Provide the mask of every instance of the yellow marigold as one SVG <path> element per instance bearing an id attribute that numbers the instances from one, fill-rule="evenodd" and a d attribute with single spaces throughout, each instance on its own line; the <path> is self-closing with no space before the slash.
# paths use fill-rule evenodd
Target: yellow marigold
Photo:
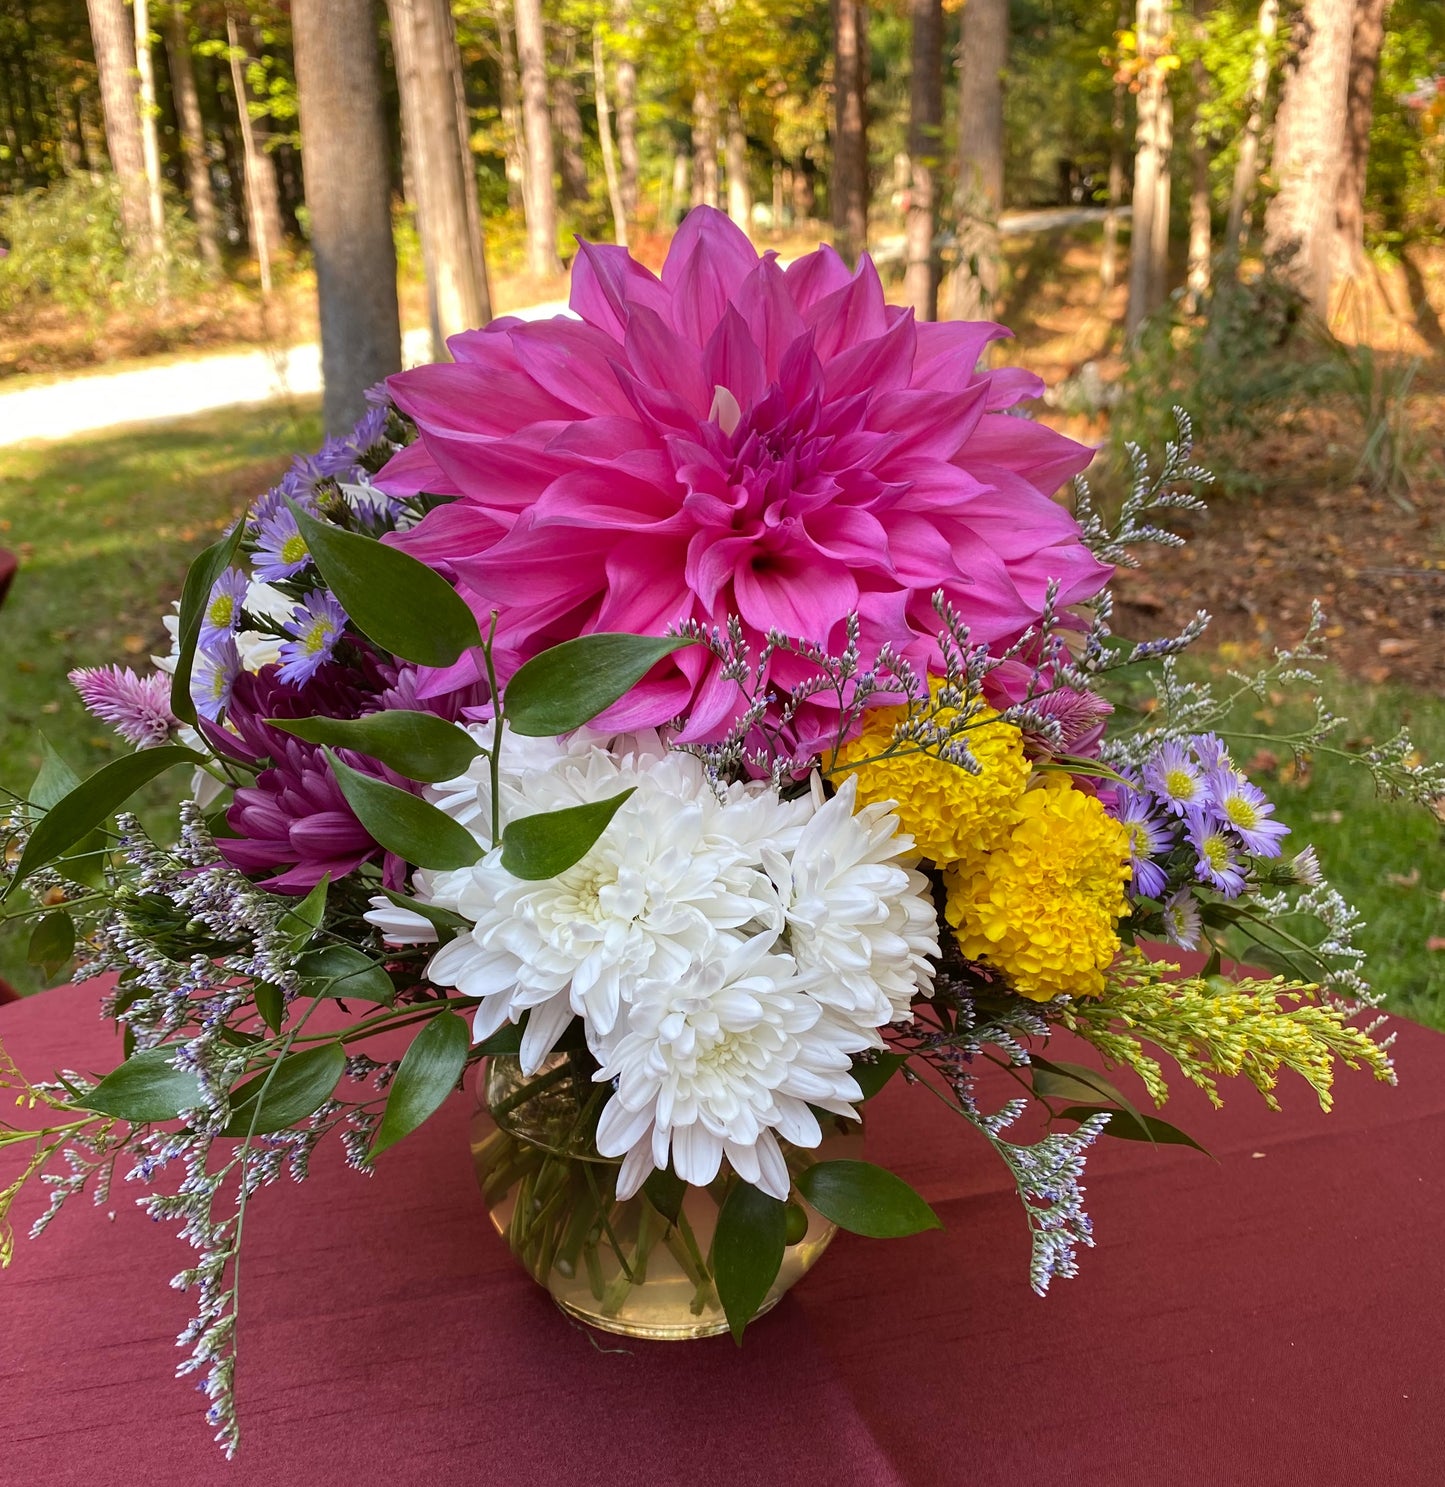
<path id="1" fill-rule="evenodd" d="M 1024 755 L 1020 730 L 997 720 L 997 712 L 985 708 L 963 735 L 982 769 L 978 776 L 953 763 L 903 744 L 899 754 L 876 760 L 890 746 L 896 725 L 907 715 L 905 707 L 876 708 L 866 713 L 863 732 L 839 752 L 838 762 L 843 768 L 858 760 L 874 760 L 856 767 L 858 805 L 893 801 L 903 829 L 913 836 L 918 854 L 941 866 L 967 859 L 972 861 L 1004 840 L 1017 817 L 1017 807 L 1028 782 L 1030 767 Z M 956 714 L 956 709 L 940 709 L 931 720 L 945 726 Z"/>
<path id="2" fill-rule="evenodd" d="M 1041 1002 L 1059 995 L 1098 995 L 1104 990 L 1104 975 L 1120 947 L 1115 925 L 1126 910 L 1125 886 L 1131 876 L 1127 830 L 1109 816 L 1096 798 L 1073 788 L 1066 777 L 1057 776 L 1022 796 L 1017 820 L 1006 841 L 986 857 L 955 866 L 946 872 L 946 916 L 965 955 L 997 968 L 1017 993 Z"/>

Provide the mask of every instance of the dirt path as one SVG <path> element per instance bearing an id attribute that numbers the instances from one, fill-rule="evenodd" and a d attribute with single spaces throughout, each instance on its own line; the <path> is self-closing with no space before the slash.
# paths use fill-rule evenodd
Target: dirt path
<path id="1" fill-rule="evenodd" d="M 0 448 L 33 441 L 49 441 L 117 427 L 170 420 L 217 409 L 315 395 L 321 392 L 320 349 L 313 343 L 281 352 L 253 351 L 209 356 L 120 372 L 83 375 L 0 394 Z M 426 330 L 413 330 L 404 337 L 403 360 L 408 367 L 429 359 L 430 341 Z M 549 317 L 565 309 L 565 303 L 556 301 L 509 312 L 527 320 Z"/>

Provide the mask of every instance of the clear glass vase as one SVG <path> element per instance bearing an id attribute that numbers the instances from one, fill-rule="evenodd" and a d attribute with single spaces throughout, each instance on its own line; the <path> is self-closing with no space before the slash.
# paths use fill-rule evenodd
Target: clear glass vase
<path id="1" fill-rule="evenodd" d="M 709 1187 L 686 1187 L 675 1224 L 644 1192 L 619 1202 L 615 1190 L 620 1160 L 597 1155 L 594 1138 L 597 1118 L 607 1090 L 590 1079 L 595 1065 L 584 1054 L 554 1054 L 528 1079 L 514 1057 L 491 1057 L 482 1072 L 470 1139 L 477 1175 L 493 1225 L 528 1273 L 549 1291 L 562 1310 L 594 1327 L 638 1338 L 679 1339 L 708 1336 L 728 1330 L 712 1277 L 711 1247 L 718 1214 L 736 1177 L 726 1169 Z M 817 1262 L 837 1230 L 794 1192 L 789 1201 L 788 1244 L 778 1276 L 759 1312 L 767 1310 Z M 794 1175 L 819 1160 L 861 1156 L 860 1122 L 825 1118 L 825 1139 L 819 1148 L 807 1151 L 780 1143 Z"/>

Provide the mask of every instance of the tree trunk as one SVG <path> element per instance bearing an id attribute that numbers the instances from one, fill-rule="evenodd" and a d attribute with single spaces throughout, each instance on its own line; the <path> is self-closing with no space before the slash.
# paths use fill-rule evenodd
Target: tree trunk
<path id="1" fill-rule="evenodd" d="M 938 179 L 942 153 L 942 0 L 909 0 L 912 20 L 909 135 L 910 183 L 906 228 L 905 293 L 918 321 L 937 320 L 939 271 L 935 244 L 938 227 Z"/>
<path id="2" fill-rule="evenodd" d="M 1265 251 L 1282 259 L 1282 272 L 1297 286 L 1320 316 L 1327 314 L 1336 239 L 1335 216 L 1344 149 L 1354 17 L 1354 0 L 1304 0 L 1297 33 L 1299 48 L 1286 81 L 1275 125 L 1272 171 L 1278 189 L 1266 212 Z"/>
<path id="3" fill-rule="evenodd" d="M 1124 165 L 1127 81 L 1122 68 L 1116 68 L 1111 113 L 1110 156 L 1107 186 L 1107 205 L 1103 229 L 1103 243 L 1100 272 L 1102 288 L 1106 291 L 1112 290 L 1117 280 L 1118 228 L 1119 210 L 1123 200 L 1125 181 Z M 1116 19 L 1116 35 L 1125 31 L 1128 19 L 1127 8 L 1121 3 Z"/>
<path id="4" fill-rule="evenodd" d="M 561 33 L 560 61 L 555 70 L 551 88 L 551 102 L 554 125 L 560 144 L 559 161 L 563 200 L 573 203 L 586 203 L 589 198 L 589 184 L 583 152 L 583 132 L 576 94 L 576 33 L 570 26 Z"/>
<path id="5" fill-rule="evenodd" d="M 471 154 L 458 104 L 454 63 L 458 54 L 448 0 L 388 0 L 399 93 L 427 284 L 434 358 L 444 359 L 446 339 L 464 330 L 480 327 L 490 319 L 483 247 L 470 201 L 477 195 Z"/>
<path id="6" fill-rule="evenodd" d="M 747 139 L 738 105 L 733 102 L 728 108 L 726 138 L 728 209 L 730 219 L 746 233 L 751 229 L 752 200 Z"/>
<path id="7" fill-rule="evenodd" d="M 616 114 L 617 146 L 620 165 L 620 193 L 625 216 L 629 221 L 635 218 L 638 204 L 639 160 L 637 137 L 637 78 L 635 65 L 629 57 L 623 57 L 618 61 L 615 71 L 617 106 Z"/>
<path id="8" fill-rule="evenodd" d="M 556 244 L 556 197 L 553 147 L 547 93 L 546 59 L 540 0 L 513 0 L 517 44 L 521 74 L 522 108 L 527 157 L 526 208 L 529 271 L 537 277 L 550 277 L 562 271 Z"/>
<path id="9" fill-rule="evenodd" d="M 232 89 L 236 103 L 244 163 L 244 200 L 251 245 L 257 259 L 262 294 L 269 294 L 272 286 L 271 271 L 272 258 L 279 247 L 279 211 L 273 162 L 261 152 L 250 115 L 241 58 L 245 54 L 240 44 L 235 17 L 228 12 L 227 26 Z"/>
<path id="10" fill-rule="evenodd" d="M 527 199 L 526 156 L 524 145 L 524 129 L 520 98 L 520 86 L 508 0 L 496 0 L 493 13 L 498 29 L 501 112 L 504 134 L 504 153 L 509 207 L 525 209 Z"/>
<path id="11" fill-rule="evenodd" d="M 1344 276 L 1358 277 L 1365 272 L 1364 239 L 1364 203 L 1373 102 L 1384 29 L 1384 13 L 1390 0 L 1356 0 L 1354 15 L 1343 154 L 1337 192 L 1337 271 Z"/>
<path id="12" fill-rule="evenodd" d="M 160 244 L 152 232 L 141 125 L 135 82 L 134 32 L 123 0 L 86 0 L 99 79 L 108 151 L 119 187 L 122 225 L 129 253 L 146 257 L 159 251 Z"/>
<path id="13" fill-rule="evenodd" d="M 694 93 L 692 135 L 692 206 L 705 205 L 716 208 L 719 204 L 719 179 L 717 145 L 718 131 L 718 107 L 716 97 L 709 88 L 699 87 Z"/>
<path id="14" fill-rule="evenodd" d="M 1163 303 L 1167 282 L 1171 158 L 1173 129 L 1172 103 L 1167 90 L 1167 74 L 1158 62 L 1168 51 L 1169 0 L 1137 0 L 1136 27 L 1141 65 L 1139 80 L 1128 308 L 1126 316 L 1126 332 L 1132 339 L 1150 313 Z"/>
<path id="15" fill-rule="evenodd" d="M 834 83 L 833 152 L 830 192 L 835 248 L 850 266 L 866 251 L 868 230 L 867 59 L 867 0 L 832 0 Z"/>
<path id="16" fill-rule="evenodd" d="M 211 271 L 219 270 L 221 262 L 216 211 L 190 42 L 188 16 L 179 3 L 173 4 L 166 36 L 168 62 L 186 171 L 188 195 L 203 261 Z"/>
<path id="17" fill-rule="evenodd" d="M 622 197 L 620 181 L 614 152 L 609 103 L 606 86 L 605 59 L 600 29 L 593 27 L 592 38 L 594 92 L 600 142 L 607 188 L 614 224 L 614 241 L 621 246 L 627 246 L 627 216 Z"/>
<path id="18" fill-rule="evenodd" d="M 959 260 L 953 283 L 953 316 L 962 319 L 982 319 L 990 315 L 999 290 L 1001 254 L 997 222 L 1003 199 L 1004 173 L 1003 86 L 1009 43 L 1009 0 L 970 0 L 964 9 L 958 64 L 959 83 L 958 168 L 955 206 Z"/>
<path id="19" fill-rule="evenodd" d="M 292 0 L 294 50 L 306 193 L 318 285 L 324 394 L 324 423 L 328 433 L 343 433 L 366 411 L 365 390 L 401 367 L 401 344 L 385 123 L 373 0 Z"/>
<path id="20" fill-rule="evenodd" d="M 1199 105 L 1206 99 L 1209 87 L 1209 77 L 1202 60 L 1196 58 L 1192 65 L 1196 111 L 1191 130 L 1191 179 L 1188 252 L 1185 305 L 1188 313 L 1197 315 L 1210 288 L 1211 262 L 1211 206 L 1209 173 L 1210 143 L 1201 126 L 1198 114 Z"/>
<path id="21" fill-rule="evenodd" d="M 142 152 L 147 194 L 147 210 L 151 236 L 159 251 L 164 249 L 165 230 L 160 157 L 157 124 L 158 111 L 150 33 L 148 0 L 132 0 L 138 84 L 138 104 L 141 127 Z"/>
<path id="22" fill-rule="evenodd" d="M 1246 98 L 1247 114 L 1245 127 L 1241 138 L 1229 205 L 1225 237 L 1226 252 L 1237 255 L 1242 249 L 1248 234 L 1248 217 L 1254 197 L 1258 172 L 1258 152 L 1270 74 L 1270 48 L 1277 26 L 1278 0 L 1261 0 L 1258 16 L 1257 38 L 1253 54 L 1251 76 Z"/>

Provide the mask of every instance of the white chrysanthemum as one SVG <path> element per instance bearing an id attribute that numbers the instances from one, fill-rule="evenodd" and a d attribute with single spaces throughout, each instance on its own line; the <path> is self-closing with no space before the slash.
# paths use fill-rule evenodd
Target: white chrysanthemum
<path id="1" fill-rule="evenodd" d="M 530 1011 L 520 1057 L 528 1073 L 540 1064 L 575 1013 L 585 1019 L 589 1042 L 607 1039 L 623 1007 L 641 981 L 676 979 L 715 955 L 719 936 L 765 928 L 775 936 L 783 926 L 776 891 L 758 865 L 759 844 L 730 842 L 726 834 L 727 806 L 718 802 L 697 759 L 681 753 L 617 757 L 596 746 L 542 769 L 516 773 L 504 786 L 508 814 L 532 814 L 606 799 L 631 786 L 635 790 L 583 860 L 552 880 L 524 881 L 507 872 L 496 849 L 472 867 L 426 876 L 417 895 L 452 909 L 474 925 L 437 953 L 427 970 L 431 981 L 481 999 L 474 1026 L 478 1040 Z M 791 830 L 799 812 L 774 800 L 780 821 Z M 750 838 L 754 830 L 752 797 L 742 802 Z"/>
<path id="2" fill-rule="evenodd" d="M 669 1165 L 683 1181 L 703 1186 L 715 1179 L 724 1155 L 739 1176 L 780 1200 L 787 1199 L 791 1181 L 778 1137 L 801 1147 L 817 1147 L 823 1134 L 810 1105 L 850 1117 L 862 1093 L 850 1073 L 851 1057 L 866 1041 L 855 1031 L 829 1017 L 815 995 L 816 977 L 800 975 L 793 957 L 776 953 L 774 936 L 764 933 L 745 941 L 720 941 L 711 957 L 694 963 L 684 976 L 641 986 L 627 1013 L 626 1028 L 613 1042 L 595 1079 L 616 1082 L 616 1090 L 599 1119 L 596 1145 L 603 1156 L 623 1156 L 617 1187 L 619 1199 L 635 1193 L 651 1171 Z"/>
<path id="3" fill-rule="evenodd" d="M 380 930 L 384 944 L 403 945 L 436 943 L 440 936 L 431 920 L 396 903 L 386 895 L 375 895 L 370 898 L 371 907 L 364 915 L 364 920 Z"/>
<path id="4" fill-rule="evenodd" d="M 822 803 L 819 781 L 814 779 L 816 807 L 790 855 L 765 847 L 761 859 L 782 900 L 790 949 L 801 970 L 822 972 L 815 995 L 838 1015 L 866 1032 L 903 1019 L 917 993 L 931 994 L 934 958 L 939 953 L 936 911 L 927 877 L 897 861 L 914 845 L 888 806 L 874 803 L 855 813 L 857 778 L 851 774 L 831 799 Z M 874 1032 L 870 1042 L 882 1047 L 881 1037 Z"/>

